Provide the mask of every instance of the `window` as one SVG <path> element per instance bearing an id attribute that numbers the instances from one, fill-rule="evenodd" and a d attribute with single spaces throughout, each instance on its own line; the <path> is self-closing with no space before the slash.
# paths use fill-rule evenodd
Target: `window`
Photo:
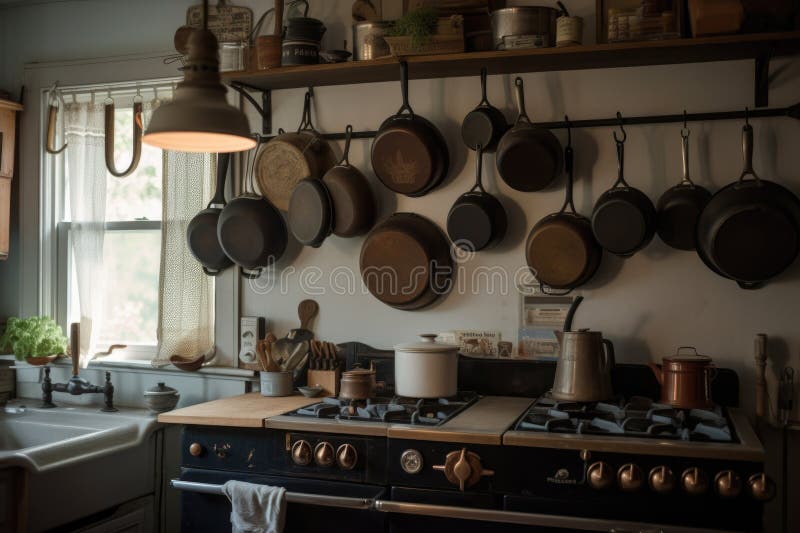
<path id="1" fill-rule="evenodd" d="M 98 350 L 103 352 L 112 344 L 123 344 L 128 347 L 121 355 L 132 358 L 150 358 L 155 354 L 157 339 L 161 232 L 163 155 L 162 150 L 143 144 L 139 164 L 133 173 L 124 178 L 116 177 L 106 170 L 105 183 L 105 215 L 102 262 L 97 275 L 102 277 L 102 294 L 94 295 L 102 310 L 102 320 L 96 337 Z M 57 191 L 56 208 L 58 258 L 55 277 L 59 282 L 55 297 L 60 321 L 64 324 L 80 321 L 80 296 L 73 238 L 69 187 L 70 179 L 69 149 L 53 169 L 54 186 L 52 190 Z M 115 89 L 112 94 L 115 105 L 115 161 L 118 169 L 126 168 L 131 161 L 133 148 L 133 115 L 132 104 L 136 91 L 131 87 Z M 95 98 L 98 103 L 106 99 L 105 91 L 93 96 L 90 90 L 78 90 L 65 96 L 66 101 L 82 102 Z M 66 113 L 59 113 L 59 120 L 67 121 Z"/>

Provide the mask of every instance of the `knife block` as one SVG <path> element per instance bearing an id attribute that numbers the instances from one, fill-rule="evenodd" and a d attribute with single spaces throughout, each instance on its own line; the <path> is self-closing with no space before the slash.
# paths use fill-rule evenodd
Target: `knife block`
<path id="1" fill-rule="evenodd" d="M 310 386 L 318 386 L 322 387 L 321 396 L 332 396 L 337 397 L 339 393 L 339 389 L 341 373 L 341 369 L 337 368 L 336 370 L 308 370 L 307 385 Z"/>

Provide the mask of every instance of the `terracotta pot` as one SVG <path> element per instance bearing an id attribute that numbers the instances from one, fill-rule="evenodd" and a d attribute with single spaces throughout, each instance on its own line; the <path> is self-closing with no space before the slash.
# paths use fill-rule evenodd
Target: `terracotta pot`
<path id="1" fill-rule="evenodd" d="M 714 406 L 711 391 L 711 383 L 716 376 L 717 370 L 710 357 L 697 354 L 696 348 L 690 347 L 679 347 L 675 355 L 663 358 L 663 365 L 658 365 L 653 363 L 649 364 L 656 378 L 661 386 L 661 402 L 680 409 L 699 409 L 710 408 Z M 683 350 L 692 350 L 690 354 L 682 353 Z"/>

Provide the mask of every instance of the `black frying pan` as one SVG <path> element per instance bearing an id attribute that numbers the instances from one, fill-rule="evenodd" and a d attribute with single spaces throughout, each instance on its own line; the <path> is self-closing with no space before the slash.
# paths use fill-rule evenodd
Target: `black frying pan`
<path id="1" fill-rule="evenodd" d="M 253 167 L 249 164 L 249 170 L 243 182 L 242 193 L 226 205 L 221 212 L 217 228 L 219 241 L 227 256 L 235 263 L 239 265 L 242 275 L 249 278 L 258 278 L 263 270 L 283 255 L 288 239 L 286 224 L 278 209 L 264 197 L 253 193 Z"/>
<path id="2" fill-rule="evenodd" d="M 539 221 L 531 230 L 527 239 L 525 252 L 528 265 L 539 283 L 543 293 L 551 293 L 550 289 L 557 289 L 566 294 L 591 279 L 599 268 L 603 250 L 593 237 L 590 220 L 576 212 L 573 200 L 573 151 L 570 141 L 565 149 L 565 166 L 567 173 L 567 180 L 565 200 L 560 211 L 549 215 Z"/>
<path id="3" fill-rule="evenodd" d="M 618 177 L 612 188 L 603 193 L 595 204 L 591 220 L 593 232 L 598 243 L 609 252 L 621 256 L 629 256 L 648 245 L 655 233 L 657 214 L 652 201 L 641 191 L 628 185 L 624 178 L 624 144 L 627 134 L 620 140 L 614 131 L 618 160 Z"/>
<path id="4" fill-rule="evenodd" d="M 688 145 L 689 137 L 689 129 L 685 128 L 681 131 L 682 143 L 683 177 L 680 183 L 664 192 L 658 201 L 657 206 L 658 219 L 657 232 L 662 241 L 673 248 L 681 250 L 696 250 L 696 225 L 699 216 L 711 197 L 711 193 L 706 189 L 695 184 L 689 177 L 689 149 Z"/>
<path id="5" fill-rule="evenodd" d="M 323 180 L 312 178 L 306 178 L 297 183 L 292 192 L 289 203 L 288 218 L 288 225 L 295 238 L 303 245 L 314 247 L 319 247 L 332 230 L 334 213 L 332 200 L 329 192 Z"/>
<path id="6" fill-rule="evenodd" d="M 492 247 L 499 243 L 505 235 L 507 228 L 507 215 L 501 203 L 492 195 L 485 191 L 482 185 L 482 165 L 483 151 L 482 146 L 478 143 L 476 158 L 476 182 L 473 188 L 459 197 L 448 213 L 447 222 L 447 232 L 453 244 L 465 250 L 476 251 Z"/>
<path id="7" fill-rule="evenodd" d="M 534 125 L 530 120 L 525 109 L 523 80 L 517 76 L 515 80 L 516 95 L 519 113 L 514 126 L 504 134 L 498 145 L 496 157 L 496 165 L 501 177 L 513 189 L 524 192 L 531 192 L 543 189 L 553 182 L 563 169 L 563 155 L 560 143 L 550 130 Z"/>
<path id="8" fill-rule="evenodd" d="M 490 104 L 487 98 L 486 84 L 487 78 L 487 70 L 484 66 L 481 70 L 481 80 L 482 98 L 478 106 L 468 113 L 462 123 L 462 138 L 466 146 L 473 150 L 477 150 L 480 144 L 485 152 L 495 152 L 498 143 L 508 127 L 505 117 L 499 109 Z"/>
<path id="9" fill-rule="evenodd" d="M 190 252 L 201 265 L 205 273 L 211 276 L 215 276 L 233 263 L 221 247 L 217 233 L 217 227 L 220 214 L 226 204 L 224 190 L 230 157 L 230 153 L 220 153 L 217 157 L 216 191 L 207 208 L 198 213 L 189 223 L 187 227 L 187 243 Z"/>
<path id="10" fill-rule="evenodd" d="M 758 178 L 752 166 L 753 142 L 753 127 L 746 123 L 743 129 L 744 170 L 738 180 L 717 191 L 703 210 L 697 222 L 697 251 L 703 261 L 714 271 L 723 276 L 737 281 L 742 288 L 756 288 L 782 272 L 794 262 L 800 249 L 800 201 L 791 191 L 776 183 Z"/>
<path id="11" fill-rule="evenodd" d="M 415 114 L 409 105 L 408 94 L 408 66 L 406 62 L 401 62 L 401 85 L 403 104 L 397 113 L 382 123 L 373 142 L 371 150 L 371 160 L 374 172 L 383 184 L 392 191 L 414 197 L 422 196 L 440 184 L 447 175 L 449 168 L 449 155 L 445 139 L 435 125 L 423 117 Z"/>

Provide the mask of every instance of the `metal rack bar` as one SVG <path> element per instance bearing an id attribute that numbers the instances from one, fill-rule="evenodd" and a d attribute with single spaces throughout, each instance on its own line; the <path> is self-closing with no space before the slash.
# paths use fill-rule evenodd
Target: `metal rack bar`
<path id="1" fill-rule="evenodd" d="M 622 125 L 641 125 L 690 122 L 701 122 L 723 120 L 738 120 L 773 117 L 788 117 L 800 120 L 800 103 L 787 107 L 778 108 L 746 109 L 734 111 L 660 115 L 627 117 L 623 116 Z M 571 120 L 569 124 L 571 128 L 582 128 L 615 127 L 620 125 L 620 119 L 614 117 L 610 118 L 579 120 Z M 564 121 L 557 121 L 553 122 L 536 122 L 538 126 L 545 127 L 549 129 L 564 129 L 568 124 Z M 366 139 L 373 138 L 377 135 L 377 131 L 368 131 L 352 132 L 352 139 Z M 336 132 L 334 133 L 321 133 L 322 138 L 329 140 L 345 140 L 345 132 Z M 275 135 L 260 135 L 260 141 L 265 142 L 272 139 Z"/>

